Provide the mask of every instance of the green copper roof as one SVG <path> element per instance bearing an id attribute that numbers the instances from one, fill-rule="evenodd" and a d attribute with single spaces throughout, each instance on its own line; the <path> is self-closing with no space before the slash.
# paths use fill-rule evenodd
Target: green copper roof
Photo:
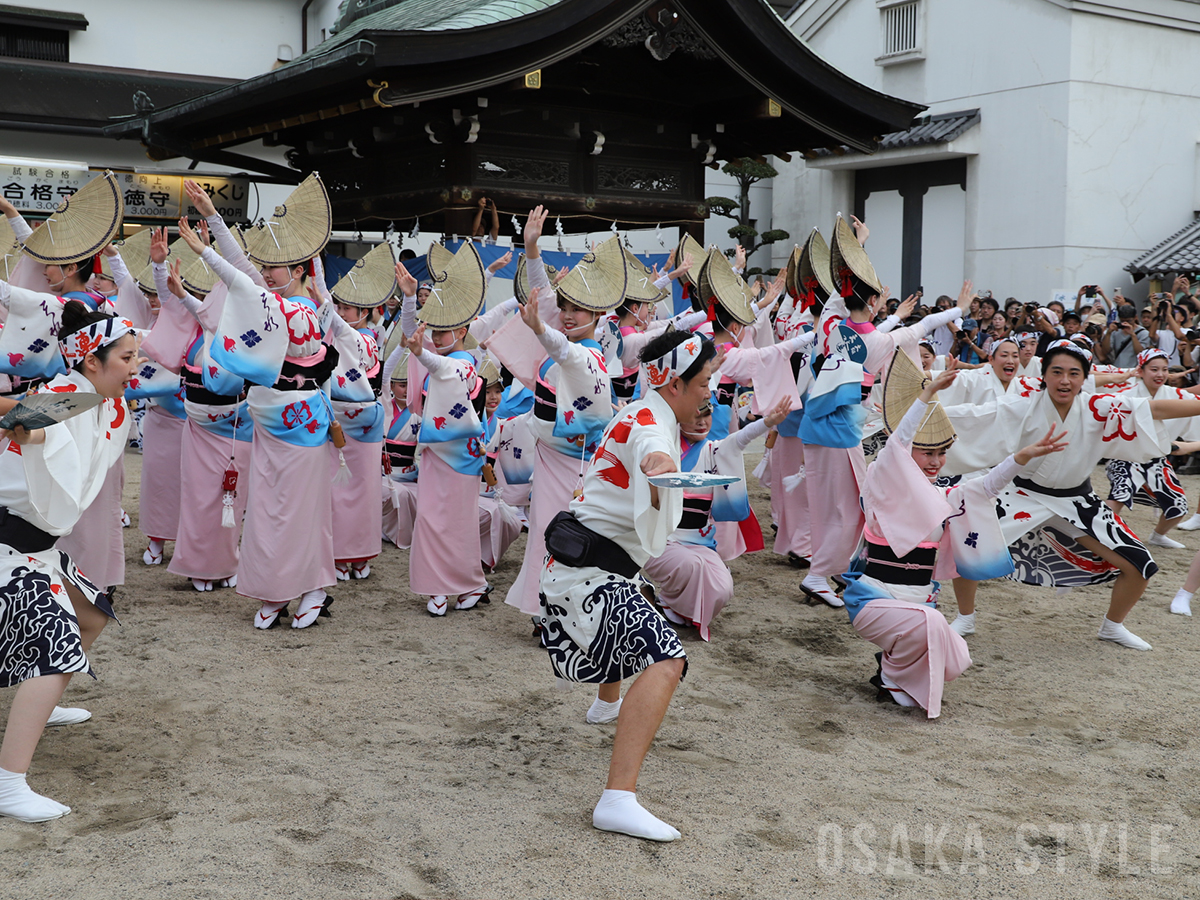
<path id="1" fill-rule="evenodd" d="M 344 0 L 332 31 L 341 41 L 362 30 L 417 31 L 437 31 L 473 28 L 497 23 L 535 13 L 558 4 L 561 0 Z"/>

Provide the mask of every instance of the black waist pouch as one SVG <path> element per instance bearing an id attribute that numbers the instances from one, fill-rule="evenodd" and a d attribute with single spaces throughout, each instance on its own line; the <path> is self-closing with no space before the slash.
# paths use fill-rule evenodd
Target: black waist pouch
<path id="1" fill-rule="evenodd" d="M 583 524 L 570 511 L 561 511 L 548 525 L 545 532 L 545 542 L 548 553 L 557 561 L 574 568 L 597 567 L 627 578 L 636 576 L 640 568 L 616 542 L 597 533 Z"/>

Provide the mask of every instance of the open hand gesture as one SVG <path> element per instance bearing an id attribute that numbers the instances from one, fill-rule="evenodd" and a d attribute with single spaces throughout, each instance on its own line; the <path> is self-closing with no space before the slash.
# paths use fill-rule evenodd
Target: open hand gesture
<path id="1" fill-rule="evenodd" d="M 404 344 L 413 356 L 419 356 L 423 350 L 426 325 L 422 322 L 417 328 L 413 334 L 404 338 Z"/>
<path id="2" fill-rule="evenodd" d="M 774 428 L 782 422 L 792 410 L 790 398 L 785 397 L 764 417 L 764 421 L 768 428 Z"/>
<path id="3" fill-rule="evenodd" d="M 209 195 L 193 180 L 187 178 L 184 182 L 184 188 L 189 200 L 201 217 L 206 218 L 216 214 L 216 209 Z"/>
<path id="4" fill-rule="evenodd" d="M 169 251 L 167 237 L 167 232 L 165 227 L 153 228 L 151 233 L 150 256 L 151 260 L 155 263 L 164 263 L 168 257 Z"/>
<path id="5" fill-rule="evenodd" d="M 543 334 L 545 330 L 545 325 L 540 316 L 537 303 L 541 288 L 533 288 L 530 292 L 526 303 L 519 305 L 518 310 L 524 323 L 537 335 Z"/>
<path id="6" fill-rule="evenodd" d="M 548 212 L 542 205 L 538 205 L 528 215 L 524 228 L 523 236 L 526 256 L 530 259 L 537 259 L 540 255 L 538 248 L 538 241 L 542 235 L 544 224 L 548 216 Z"/>
<path id="7" fill-rule="evenodd" d="M 415 277 L 410 274 L 402 262 L 397 262 L 395 266 L 396 277 L 402 296 L 411 297 L 416 295 L 418 283 Z"/>
<path id="8" fill-rule="evenodd" d="M 1063 451 L 1069 445 L 1066 439 L 1068 435 L 1066 429 L 1056 434 L 1056 426 L 1052 424 L 1050 429 L 1041 440 L 1018 451 L 1014 456 L 1014 460 L 1021 466 L 1026 466 L 1032 459 Z"/>

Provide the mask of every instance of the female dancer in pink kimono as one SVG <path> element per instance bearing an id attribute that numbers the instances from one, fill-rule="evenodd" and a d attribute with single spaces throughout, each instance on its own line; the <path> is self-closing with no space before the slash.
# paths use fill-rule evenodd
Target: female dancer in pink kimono
<path id="1" fill-rule="evenodd" d="M 975 578 L 1003 577 L 1013 568 L 996 519 L 995 496 L 1030 460 L 1066 449 L 1066 433 L 1055 434 L 1053 426 L 1041 440 L 1010 455 L 984 478 L 965 481 L 947 490 L 932 485 L 945 462 L 947 446 L 955 438 L 949 429 L 930 435 L 928 427 L 933 414 L 945 415 L 933 405 L 935 392 L 951 385 L 959 373 L 955 370 L 943 372 L 925 386 L 867 472 L 863 497 L 866 519 L 862 551 L 846 574 L 848 584 L 843 597 L 852 626 L 860 635 L 880 647 L 879 670 L 871 680 L 883 696 L 904 707 L 921 707 L 930 719 L 939 717 L 944 684 L 957 678 L 971 663 L 966 641 L 951 628 L 937 607 L 938 581 L 959 570 Z"/>

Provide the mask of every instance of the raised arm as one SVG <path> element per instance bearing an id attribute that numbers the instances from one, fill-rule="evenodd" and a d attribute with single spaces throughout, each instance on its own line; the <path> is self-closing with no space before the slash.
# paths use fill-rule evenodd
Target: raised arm
<path id="1" fill-rule="evenodd" d="M 418 328 L 416 295 L 418 286 L 416 278 L 410 274 L 402 262 L 397 262 L 395 268 L 398 285 L 402 295 L 401 310 L 401 328 L 405 337 L 411 336 Z"/>
<path id="2" fill-rule="evenodd" d="M 184 182 L 184 188 L 189 200 L 201 216 L 205 219 L 222 257 L 228 261 L 260 287 L 267 287 L 261 273 L 246 255 L 241 246 L 233 236 L 225 222 L 217 212 L 211 199 L 198 183 L 187 178 Z"/>
<path id="3" fill-rule="evenodd" d="M 11 202 L 0 196 L 0 211 L 5 215 L 18 241 L 24 242 L 31 235 L 33 230 Z"/>

